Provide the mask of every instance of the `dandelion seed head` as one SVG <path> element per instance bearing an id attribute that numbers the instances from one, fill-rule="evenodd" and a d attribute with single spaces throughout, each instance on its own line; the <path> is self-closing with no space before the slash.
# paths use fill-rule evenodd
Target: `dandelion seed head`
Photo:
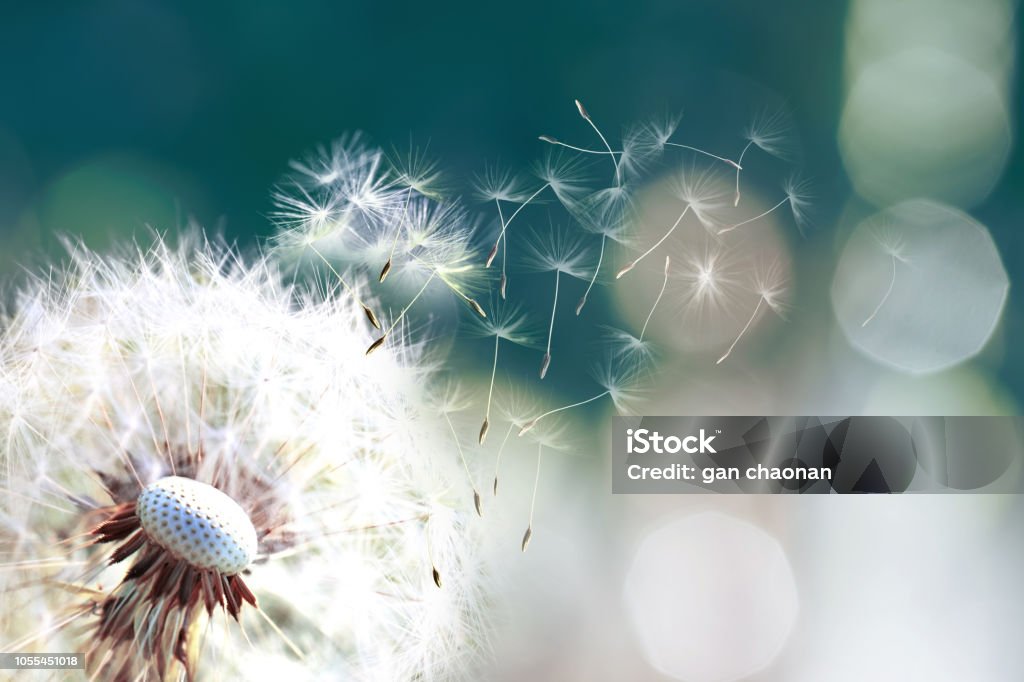
<path id="1" fill-rule="evenodd" d="M 794 154 L 793 125 L 789 115 L 784 108 L 765 108 L 758 112 L 744 131 L 744 138 L 765 152 L 780 159 L 787 160 L 792 158 Z"/>
<path id="2" fill-rule="evenodd" d="M 590 249 L 576 233 L 560 227 L 551 226 L 548 230 L 541 232 L 533 231 L 526 243 L 526 256 L 523 264 L 528 269 L 539 272 L 557 272 L 578 278 L 583 278 L 589 275 L 592 270 Z"/>
<path id="3" fill-rule="evenodd" d="M 0 325 L 0 430 L 5 442 L 0 454 L 0 549 L 5 563 L 0 578 L 0 631 L 14 651 L 86 651 L 88 669 L 100 679 L 165 679 L 194 674 L 239 677 L 251 646 L 280 667 L 301 659 L 307 670 L 327 670 L 356 679 L 417 679 L 453 676 L 481 642 L 483 576 L 476 531 L 467 525 L 466 499 L 452 492 L 464 478 L 439 427 L 425 376 L 430 371 L 396 331 L 393 342 L 367 363 L 361 353 L 370 339 L 358 304 L 342 291 L 326 301 L 314 292 L 287 287 L 266 258 L 249 259 L 191 235 L 173 248 L 160 241 L 150 250 L 101 256 L 74 245 L 66 269 L 27 281 Z M 218 520 L 220 530 L 194 544 L 186 526 L 203 518 Z M 443 590 L 434 585 L 432 565 L 444 575 Z"/>
<path id="4" fill-rule="evenodd" d="M 773 260 L 766 263 L 760 263 L 756 265 L 753 275 L 753 289 L 773 311 L 781 317 L 785 317 L 785 313 L 788 308 L 788 279 L 786 270 L 778 260 Z"/>
<path id="5" fill-rule="evenodd" d="M 399 187 L 436 200 L 441 200 L 445 194 L 446 188 L 444 181 L 444 175 L 440 168 L 440 163 L 436 158 L 429 156 L 427 148 L 420 148 L 411 144 L 405 153 L 394 150 L 389 158 L 396 183 Z"/>
<path id="6" fill-rule="evenodd" d="M 508 302 L 504 300 L 493 300 L 488 310 L 488 315 L 485 319 L 477 315 L 470 316 L 470 332 L 477 336 L 494 337 L 522 346 L 531 346 L 537 344 L 541 338 L 540 331 L 520 304 Z"/>
<path id="7" fill-rule="evenodd" d="M 633 189 L 625 185 L 596 190 L 580 200 L 570 211 L 582 227 L 588 231 L 620 243 L 625 242 L 627 233 L 633 218 Z"/>
<path id="8" fill-rule="evenodd" d="M 534 174 L 550 187 L 562 204 L 566 206 L 572 206 L 584 195 L 588 192 L 588 186 L 587 177 L 590 163 L 578 155 L 572 154 L 560 148 L 546 150 L 544 157 L 534 166 Z"/>
<path id="9" fill-rule="evenodd" d="M 473 191 L 477 198 L 483 201 L 498 201 L 522 203 L 533 193 L 529 190 L 526 179 L 497 164 L 487 164 L 481 173 L 474 178 L 472 184 Z"/>
<path id="10" fill-rule="evenodd" d="M 712 233 L 716 233 L 722 220 L 716 214 L 727 206 L 721 174 L 714 168 L 690 165 L 683 168 L 675 177 L 675 192 L 677 197 L 688 206 L 704 228 Z"/>
<path id="11" fill-rule="evenodd" d="M 810 223 L 808 216 L 812 198 L 809 181 L 794 174 L 785 181 L 783 187 L 794 220 L 801 233 L 805 232 Z"/>
<path id="12" fill-rule="evenodd" d="M 910 259 L 907 255 L 907 244 L 904 236 L 897 226 L 890 221 L 883 218 L 875 220 L 870 229 L 874 239 L 885 254 L 905 264 L 910 263 Z"/>
<path id="13" fill-rule="evenodd" d="M 603 329 L 603 339 L 612 355 L 619 361 L 644 366 L 650 366 L 656 358 L 656 350 L 654 344 L 649 339 L 641 339 L 628 331 L 606 325 Z"/>
<path id="14" fill-rule="evenodd" d="M 683 295 L 680 300 L 684 307 L 698 319 L 711 315 L 721 314 L 731 308 L 740 286 L 739 272 L 727 246 L 721 243 L 715 243 L 710 241 L 705 241 L 702 247 L 691 247 L 675 260 L 680 262 L 680 267 L 670 270 L 670 277 L 681 282 L 683 286 Z"/>
<path id="15" fill-rule="evenodd" d="M 605 389 L 617 412 L 621 414 L 632 414 L 637 403 L 642 399 L 645 391 L 641 385 L 646 372 L 642 365 L 634 361 L 614 358 L 609 356 L 593 368 L 591 372 L 596 382 Z"/>

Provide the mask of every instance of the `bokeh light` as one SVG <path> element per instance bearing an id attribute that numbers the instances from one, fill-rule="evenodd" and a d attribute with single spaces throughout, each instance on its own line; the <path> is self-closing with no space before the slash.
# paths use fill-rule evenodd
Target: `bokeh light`
<path id="1" fill-rule="evenodd" d="M 664 674 L 689 682 L 724 682 L 749 676 L 769 664 L 779 653 L 790 634 L 798 613 L 797 589 L 788 559 L 777 541 L 756 526 L 710 511 L 670 522 L 647 535 L 637 551 L 625 582 L 625 599 L 632 626 L 651 665 Z"/>
<path id="2" fill-rule="evenodd" d="M 977 354 L 991 336 L 1001 314 L 1010 282 L 987 228 L 960 211 L 928 200 L 914 200 L 889 208 L 860 223 L 848 241 L 838 263 L 832 288 L 832 300 L 839 323 L 850 343 L 879 362 L 912 373 L 933 372 L 959 363 Z"/>

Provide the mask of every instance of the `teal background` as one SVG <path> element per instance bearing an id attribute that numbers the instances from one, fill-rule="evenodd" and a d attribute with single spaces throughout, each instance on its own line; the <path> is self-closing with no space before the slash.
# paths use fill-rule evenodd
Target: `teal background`
<path id="1" fill-rule="evenodd" d="M 428 3 L 262 2 L 181 3 L 112 1 L 88 3 L 36 3 L 5 9 L 0 28 L 0 268 L 9 272 L 55 251 L 57 233 L 78 234 L 95 247 L 140 231 L 146 223 L 171 232 L 191 219 L 246 245 L 271 232 L 269 189 L 293 157 L 348 130 L 362 129 L 383 145 L 426 144 L 460 182 L 496 159 L 518 169 L 540 155 L 539 133 L 569 131 L 588 141 L 571 101 L 579 97 L 608 130 L 666 109 L 685 111 L 684 126 L 710 147 L 734 141 L 751 111 L 764 101 L 785 100 L 795 113 L 808 174 L 815 180 L 817 233 L 793 246 L 816 277 L 829 273 L 813 260 L 833 251 L 835 218 L 850 189 L 837 150 L 836 135 L 842 103 L 845 2 L 779 1 Z M 1013 283 L 1024 266 L 1021 152 L 1016 145 L 998 187 L 972 214 L 991 229 Z M 998 371 L 1019 402 L 1024 396 L 1024 324 L 1020 300 L 1012 287 L 1002 329 L 1006 352 Z"/>

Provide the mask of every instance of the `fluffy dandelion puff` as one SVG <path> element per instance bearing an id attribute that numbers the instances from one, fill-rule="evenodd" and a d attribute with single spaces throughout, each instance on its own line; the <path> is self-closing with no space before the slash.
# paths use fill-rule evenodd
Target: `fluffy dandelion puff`
<path id="1" fill-rule="evenodd" d="M 369 364 L 356 352 L 368 342 L 357 303 L 341 289 L 326 299 L 288 289 L 263 258 L 247 265 L 231 251 L 187 237 L 179 247 L 105 257 L 74 248 L 70 267 L 24 284 L 2 325 L 0 340 L 0 472 L 0 600 L 0 648 L 7 651 L 83 651 L 92 679 L 242 679 L 254 656 L 272 669 L 302 669 L 352 679 L 426 679 L 455 676 L 481 640 L 482 573 L 466 501 L 453 494 L 462 478 L 423 386 L 425 368 L 414 347 L 395 343 Z M 333 173 L 335 160 L 307 168 L 311 177 Z"/>

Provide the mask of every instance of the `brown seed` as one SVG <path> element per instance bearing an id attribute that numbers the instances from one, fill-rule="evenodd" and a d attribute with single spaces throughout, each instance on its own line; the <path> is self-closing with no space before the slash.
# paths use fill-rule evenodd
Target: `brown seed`
<path id="1" fill-rule="evenodd" d="M 525 552 L 530 542 L 532 535 L 532 526 L 529 526 L 524 534 L 521 545 L 521 551 Z"/>
<path id="2" fill-rule="evenodd" d="M 387 337 L 387 333 L 373 342 L 368 348 L 366 352 L 367 356 L 376 351 L 379 347 L 383 345 Z"/>
<path id="3" fill-rule="evenodd" d="M 485 417 L 482 424 L 481 428 L 479 432 L 479 444 L 483 445 L 489 430 L 489 420 Z"/>
<path id="4" fill-rule="evenodd" d="M 551 353 L 545 353 L 541 365 L 539 373 L 540 378 L 544 379 L 550 365 L 551 359 Z"/>
<path id="5" fill-rule="evenodd" d="M 498 487 L 498 478 L 499 477 L 495 476 L 493 484 L 493 495 L 495 496 L 497 495 Z"/>
<path id="6" fill-rule="evenodd" d="M 479 492 L 474 489 L 474 503 L 478 516 L 483 517 L 482 510 L 482 501 Z"/>
<path id="7" fill-rule="evenodd" d="M 486 313 L 479 303 L 473 299 L 468 299 L 467 302 L 470 306 L 480 317 L 485 318 L 487 317 Z"/>
<path id="8" fill-rule="evenodd" d="M 584 295 L 579 301 L 576 307 L 575 312 L 576 315 L 579 316 L 582 309 L 586 303 L 587 299 Z"/>
<path id="9" fill-rule="evenodd" d="M 502 273 L 500 277 L 500 286 L 499 288 L 501 297 L 504 301 L 506 298 L 506 291 L 507 279 L 505 273 Z"/>
<path id="10" fill-rule="evenodd" d="M 539 418 L 532 420 L 523 426 L 517 435 L 521 437 L 535 426 L 539 419 Z"/>
<path id="11" fill-rule="evenodd" d="M 490 251 L 486 260 L 485 267 L 490 267 L 497 253 L 499 245 L 497 241 Z"/>
<path id="12" fill-rule="evenodd" d="M 436 567 L 432 567 L 432 574 L 433 580 L 437 587 L 441 589 L 442 585 L 441 575 Z"/>
<path id="13" fill-rule="evenodd" d="M 392 266 L 392 262 L 390 257 L 383 267 L 380 273 L 379 278 L 379 282 L 383 282 L 389 273 Z"/>
<path id="14" fill-rule="evenodd" d="M 369 321 L 378 331 L 381 327 L 380 323 L 374 312 L 366 305 L 361 305 Z"/>
<path id="15" fill-rule="evenodd" d="M 580 114 L 584 119 L 589 120 L 590 118 L 588 113 L 580 101 L 577 99 L 575 103 Z"/>

